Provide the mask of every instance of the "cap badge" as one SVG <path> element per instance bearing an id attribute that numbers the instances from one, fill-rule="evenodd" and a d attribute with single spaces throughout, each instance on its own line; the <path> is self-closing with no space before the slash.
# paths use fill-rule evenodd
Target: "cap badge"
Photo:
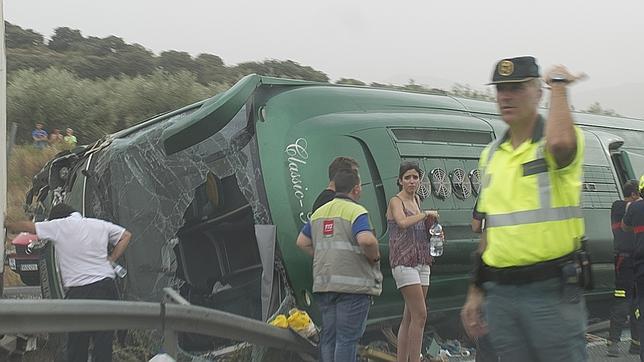
<path id="1" fill-rule="evenodd" d="M 503 76 L 507 76 L 511 75 L 514 71 L 514 64 L 509 60 L 504 60 L 499 63 L 498 68 L 498 73 Z"/>

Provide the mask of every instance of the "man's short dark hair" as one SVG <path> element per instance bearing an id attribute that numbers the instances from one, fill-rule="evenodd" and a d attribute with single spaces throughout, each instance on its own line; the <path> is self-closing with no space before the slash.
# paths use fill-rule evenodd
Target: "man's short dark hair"
<path id="1" fill-rule="evenodd" d="M 623 186 L 623 195 L 624 197 L 628 197 L 632 195 L 633 193 L 638 194 L 639 194 L 639 185 L 638 181 L 634 180 L 628 180 Z"/>
<path id="2" fill-rule="evenodd" d="M 61 203 L 52 207 L 49 214 L 49 220 L 61 219 L 64 218 L 68 217 L 73 213 L 78 211 L 76 210 L 67 204 Z"/>
<path id="3" fill-rule="evenodd" d="M 340 169 L 335 175 L 332 181 L 335 183 L 335 188 L 337 193 L 350 193 L 355 186 L 359 185 L 360 181 L 357 171 L 352 169 Z"/>
<path id="4" fill-rule="evenodd" d="M 329 166 L 328 171 L 329 180 L 332 181 L 339 170 L 344 169 L 351 169 L 356 168 L 354 169 L 360 168 L 356 160 L 350 157 L 339 156 L 334 159 Z"/>

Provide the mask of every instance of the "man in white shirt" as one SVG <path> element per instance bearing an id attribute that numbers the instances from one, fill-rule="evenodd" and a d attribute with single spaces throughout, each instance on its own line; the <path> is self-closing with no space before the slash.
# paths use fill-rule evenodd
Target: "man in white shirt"
<path id="1" fill-rule="evenodd" d="M 124 252 L 128 245 L 132 234 L 122 227 L 103 220 L 82 217 L 76 210 L 65 204 L 58 204 L 51 209 L 48 221 L 34 223 L 30 221 L 5 222 L 5 228 L 15 232 L 24 231 L 36 234 L 39 239 L 49 239 L 53 241 L 64 286 L 67 290 L 66 299 L 96 299 L 117 300 L 118 296 L 114 281 L 115 275 L 111 263 L 116 261 Z M 97 331 L 95 332 L 73 332 L 69 334 L 67 350 L 67 360 L 87 362 L 88 356 L 88 349 L 90 336 L 94 341 L 93 361 L 112 361 L 112 342 L 114 331 Z M 108 243 L 114 245 L 112 253 L 108 255 Z"/>

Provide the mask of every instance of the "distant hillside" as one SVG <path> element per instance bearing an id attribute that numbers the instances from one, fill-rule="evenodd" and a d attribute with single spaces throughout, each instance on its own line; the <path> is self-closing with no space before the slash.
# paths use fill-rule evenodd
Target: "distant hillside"
<path id="1" fill-rule="evenodd" d="M 110 78 L 148 76 L 159 70 L 173 74 L 186 71 L 195 75 L 198 82 L 205 86 L 212 83 L 231 85 L 245 75 L 251 73 L 273 76 L 324 82 L 328 82 L 329 78 L 325 73 L 308 66 L 304 66 L 290 60 L 269 60 L 242 63 L 232 66 L 225 65 L 221 57 L 213 54 L 203 53 L 193 57 L 186 52 L 173 50 L 161 52 L 158 56 L 140 44 L 129 44 L 117 36 L 110 36 L 102 38 L 91 36 L 84 37 L 80 30 L 63 27 L 56 28 L 50 39 L 30 29 L 25 29 L 5 21 L 5 33 L 7 52 L 7 69 L 10 76 L 15 71 L 31 69 L 35 71 L 42 71 L 49 68 L 56 68 L 68 71 L 84 79 L 106 79 Z"/>
<path id="2" fill-rule="evenodd" d="M 244 76 L 251 73 L 270 76 L 325 82 L 329 82 L 329 77 L 323 72 L 290 60 L 267 60 L 228 65 L 218 55 L 203 53 L 193 57 L 186 52 L 175 50 L 162 51 L 158 56 L 140 44 L 129 44 L 117 36 L 97 37 L 83 35 L 80 30 L 63 27 L 56 28 L 49 38 L 32 30 L 5 22 L 6 36 L 8 81 L 7 92 L 7 120 L 18 125 L 17 139 L 19 143 L 31 143 L 30 132 L 36 122 L 44 123 L 46 130 L 73 128 L 80 143 L 88 143 L 105 135 L 130 126 L 156 114 L 172 110 L 211 96 L 227 89 Z M 644 118 L 644 83 L 634 83 L 625 86 L 587 91 L 576 89 L 572 94 L 575 109 L 605 114 L 619 114 Z M 368 86 L 421 93 L 437 93 L 493 101 L 494 93 L 491 87 L 480 89 L 434 77 L 425 77 L 417 79 L 403 79 L 404 85 L 372 83 Z M 335 82 L 341 84 L 367 85 L 358 79 L 344 78 Z"/>
<path id="3" fill-rule="evenodd" d="M 586 91 L 572 92 L 572 101 L 576 109 L 587 109 L 593 102 L 599 102 L 604 109 L 612 109 L 621 115 L 638 118 L 644 118 L 644 83 L 630 83 L 616 86 L 594 89 Z"/>

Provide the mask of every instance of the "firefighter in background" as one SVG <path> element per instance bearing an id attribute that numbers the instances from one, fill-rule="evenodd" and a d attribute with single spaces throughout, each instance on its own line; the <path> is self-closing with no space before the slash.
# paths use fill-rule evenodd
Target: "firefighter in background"
<path id="1" fill-rule="evenodd" d="M 614 304 L 611 310 L 607 355 L 613 357 L 619 356 L 620 352 L 618 346 L 628 315 L 630 317 L 631 342 L 629 352 L 638 355 L 640 346 L 638 332 L 636 326 L 634 299 L 634 265 L 633 254 L 635 250 L 635 233 L 622 230 L 621 225 L 622 220 L 630 203 L 640 199 L 638 183 L 635 179 L 623 184 L 623 200 L 618 200 L 613 203 L 611 210 L 611 225 L 614 238 L 615 262 L 615 279 Z"/>
<path id="2" fill-rule="evenodd" d="M 644 334 L 644 316 L 642 316 L 641 311 L 644 311 L 644 200 L 640 199 L 630 203 L 622 221 L 622 229 L 627 232 L 633 232 L 635 236 L 634 250 L 632 256 L 634 266 L 635 290 L 635 316 L 637 320 L 637 329 L 640 336 Z M 644 190 L 644 175 L 640 180 L 639 191 L 641 195 Z M 640 360 L 644 362 L 644 349 L 640 347 Z"/>

